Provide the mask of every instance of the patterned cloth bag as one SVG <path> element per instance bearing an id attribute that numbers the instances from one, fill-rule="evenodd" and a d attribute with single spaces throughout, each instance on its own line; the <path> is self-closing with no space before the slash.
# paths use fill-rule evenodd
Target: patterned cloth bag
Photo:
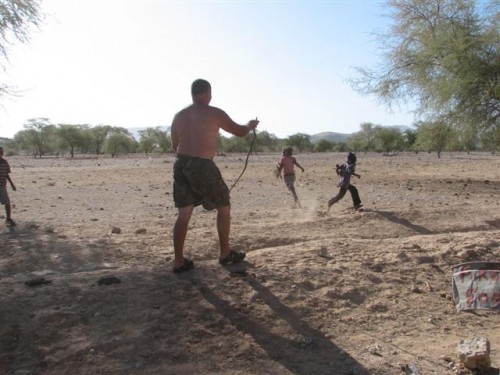
<path id="1" fill-rule="evenodd" d="M 479 261 L 459 264 L 452 267 L 453 274 L 452 278 L 453 298 L 455 304 L 458 311 L 480 309 L 500 311 L 500 262 L 495 262 Z"/>

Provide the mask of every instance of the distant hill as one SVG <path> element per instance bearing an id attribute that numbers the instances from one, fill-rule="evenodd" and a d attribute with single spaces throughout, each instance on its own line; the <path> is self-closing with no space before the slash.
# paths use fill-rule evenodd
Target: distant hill
<path id="1" fill-rule="evenodd" d="M 326 140 L 330 142 L 341 143 L 346 143 L 348 140 L 352 135 L 353 134 L 347 134 L 332 132 L 324 132 L 313 135 L 310 136 L 310 140 L 312 143 L 316 143 L 322 139 Z"/>
<path id="2" fill-rule="evenodd" d="M 349 134 L 333 132 L 323 132 L 309 136 L 312 143 L 316 143 L 320 140 L 324 139 L 330 142 L 341 143 L 346 143 L 349 139 L 354 133 Z M 149 127 L 132 127 L 127 129 L 137 141 L 140 137 L 139 132 L 148 128 L 154 128 L 159 127 L 163 131 L 167 131 L 169 128 L 169 126 L 153 126 Z M 404 125 L 394 125 L 392 126 L 386 126 L 389 128 L 396 128 L 403 132 L 408 129 L 411 129 L 411 127 Z"/>
<path id="3" fill-rule="evenodd" d="M 312 143 L 316 143 L 320 140 L 324 139 L 330 142 L 342 143 L 346 143 L 352 135 L 356 134 L 354 133 L 346 134 L 342 133 L 330 132 L 324 132 L 309 136 Z M 402 133 L 411 128 L 410 126 L 402 125 L 395 125 L 391 126 L 384 126 L 390 128 L 394 128 L 399 129 Z"/>

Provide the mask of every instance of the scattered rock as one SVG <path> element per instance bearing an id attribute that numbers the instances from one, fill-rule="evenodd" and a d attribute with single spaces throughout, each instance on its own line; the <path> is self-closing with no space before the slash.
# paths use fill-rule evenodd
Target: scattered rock
<path id="1" fill-rule="evenodd" d="M 462 364 L 469 369 L 487 370 L 491 367 L 490 350 L 490 344 L 489 340 L 483 337 L 476 337 L 466 340 L 461 340 L 458 345 L 457 350 L 457 355 L 460 362 Z"/>
<path id="2" fill-rule="evenodd" d="M 416 258 L 416 260 L 417 264 L 421 264 L 434 263 L 435 260 L 434 257 L 430 256 L 420 256 Z"/>
<path id="3" fill-rule="evenodd" d="M 382 350 L 381 346 L 377 344 L 372 346 L 367 349 L 370 354 L 382 357 L 381 350 Z"/>
<path id="4" fill-rule="evenodd" d="M 138 234 L 143 234 L 147 233 L 147 230 L 144 228 L 139 228 L 141 229 L 137 229 L 135 233 Z"/>
<path id="5" fill-rule="evenodd" d="M 458 254 L 458 257 L 464 260 L 474 259 L 478 257 L 478 255 L 476 251 L 471 249 L 468 249 L 463 251 Z"/>
<path id="6" fill-rule="evenodd" d="M 111 233 L 114 234 L 120 234 L 121 232 L 121 228 L 117 227 L 113 227 Z"/>
<path id="7" fill-rule="evenodd" d="M 98 284 L 99 286 L 104 285 L 108 285 L 121 283 L 121 280 L 114 276 L 105 276 L 107 277 L 103 277 L 98 280 Z"/>
<path id="8" fill-rule="evenodd" d="M 36 278 L 26 281 L 25 284 L 29 287 L 34 287 L 39 286 L 45 284 L 49 284 L 53 281 L 49 280 L 44 279 L 46 278 Z"/>

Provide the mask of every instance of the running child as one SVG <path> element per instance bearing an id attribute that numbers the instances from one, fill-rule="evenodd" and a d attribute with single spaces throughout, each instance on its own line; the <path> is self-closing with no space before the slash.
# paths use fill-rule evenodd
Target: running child
<path id="1" fill-rule="evenodd" d="M 354 153 L 349 152 L 346 163 L 341 165 L 336 164 L 336 172 L 339 177 L 338 179 L 337 186 L 339 187 L 339 191 L 337 195 L 328 201 L 328 207 L 327 212 L 329 211 L 331 206 L 341 200 L 344 196 L 348 189 L 351 195 L 353 203 L 353 207 L 356 211 L 362 206 L 358 191 L 356 187 L 351 184 L 351 176 L 355 176 L 359 179 L 361 176 L 355 173 L 355 167 L 357 159 Z"/>
<path id="2" fill-rule="evenodd" d="M 297 162 L 295 157 L 292 156 L 293 152 L 293 147 L 287 147 L 283 149 L 282 156 L 280 160 L 277 165 L 278 174 L 281 178 L 281 171 L 283 170 L 285 184 L 288 189 L 292 194 L 296 205 L 300 208 L 302 207 L 299 201 L 294 185 L 296 179 L 295 172 L 295 166 L 299 167 L 304 173 L 304 168 Z"/>

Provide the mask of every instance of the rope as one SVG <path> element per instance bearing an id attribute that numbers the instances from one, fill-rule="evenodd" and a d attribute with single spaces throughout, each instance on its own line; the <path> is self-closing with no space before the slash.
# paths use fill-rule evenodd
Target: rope
<path id="1" fill-rule="evenodd" d="M 232 185 L 229 190 L 230 193 L 231 191 L 238 182 L 244 173 L 247 167 L 249 158 L 250 155 L 257 136 L 256 133 L 255 129 L 253 129 L 253 132 L 254 136 L 252 142 L 251 142 L 249 150 L 247 154 L 244 167 L 241 173 L 234 183 Z"/>

